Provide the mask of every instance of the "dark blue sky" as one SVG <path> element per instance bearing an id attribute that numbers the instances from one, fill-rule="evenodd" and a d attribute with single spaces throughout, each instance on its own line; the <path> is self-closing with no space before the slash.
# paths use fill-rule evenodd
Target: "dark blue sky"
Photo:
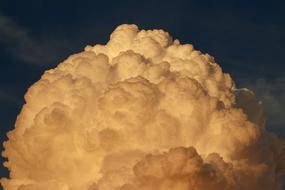
<path id="1" fill-rule="evenodd" d="M 54 67 L 69 55 L 83 50 L 84 46 L 88 44 L 105 43 L 108 39 L 110 34 L 117 25 L 124 23 L 136 23 L 140 28 L 149 29 L 160 28 L 169 32 L 174 38 L 178 38 L 181 42 L 194 44 L 195 48 L 203 52 L 213 55 L 224 71 L 230 73 L 240 87 L 248 87 L 254 90 L 258 98 L 264 101 L 268 118 L 267 122 L 269 128 L 285 138 L 285 73 L 285 1 L 241 0 L 220 0 L 151 1 L 138 1 L 134 0 L 124 1 L 80 1 L 64 0 L 60 1 L 42 0 L 19 1 L 15 0 L 1 0 L 0 5 L 0 123 L 1 145 L 5 137 L 6 132 L 12 129 L 17 115 L 21 109 L 24 94 L 29 86 L 38 80 L 45 70 Z M 1 176 L 7 175 L 3 167 L 0 167 Z"/>

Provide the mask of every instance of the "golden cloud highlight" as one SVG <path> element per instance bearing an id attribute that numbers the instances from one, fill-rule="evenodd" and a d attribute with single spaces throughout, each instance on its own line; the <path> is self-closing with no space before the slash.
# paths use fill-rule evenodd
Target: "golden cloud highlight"
<path id="1" fill-rule="evenodd" d="M 1 183 L 5 190 L 182 190 L 282 190 L 280 176 L 284 170 L 284 153 L 283 142 L 280 138 L 266 130 L 262 105 L 250 90 L 237 88 L 229 74 L 224 73 L 213 57 L 196 50 L 189 44 L 182 44 L 163 30 L 140 30 L 134 25 L 121 25 L 115 29 L 106 45 L 87 46 L 83 52 L 72 55 L 54 69 L 46 71 L 38 82 L 31 86 L 25 96 L 26 103 L 18 117 L 15 129 L 8 133 L 9 140 L 5 142 L 3 156 L 9 159 L 4 165 L 10 170 L 10 179 L 2 178 Z"/>

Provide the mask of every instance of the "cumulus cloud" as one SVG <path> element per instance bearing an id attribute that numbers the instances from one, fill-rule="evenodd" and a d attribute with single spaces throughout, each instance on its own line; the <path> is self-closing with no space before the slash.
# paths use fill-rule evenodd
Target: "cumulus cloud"
<path id="1" fill-rule="evenodd" d="M 16 58 L 29 64 L 40 65 L 50 64 L 58 60 L 61 52 L 68 47 L 69 43 L 67 40 L 57 39 L 50 37 L 46 35 L 38 38 L 33 37 L 30 33 L 28 29 L 19 25 L 8 17 L 0 13 L 0 43 L 4 44 L 6 50 Z"/>
<path id="2" fill-rule="evenodd" d="M 30 87 L 25 96 L 26 103 L 17 119 L 15 130 L 8 133 L 9 140 L 5 142 L 3 156 L 9 158 L 5 165 L 10 171 L 10 179 L 1 178 L 1 183 L 5 190 L 31 190 L 35 189 L 78 190 L 201 190 L 215 189 L 236 190 L 282 190 L 280 176 L 284 170 L 284 158 L 283 141 L 275 135 L 266 131 L 263 106 L 249 89 L 237 89 L 229 74 L 223 73 L 220 67 L 209 54 L 202 54 L 189 44 L 182 44 L 163 30 L 140 30 L 134 25 L 121 25 L 111 34 L 109 42 L 104 45 L 87 46 L 83 52 L 71 56 L 54 69 L 46 71 L 39 81 Z"/>

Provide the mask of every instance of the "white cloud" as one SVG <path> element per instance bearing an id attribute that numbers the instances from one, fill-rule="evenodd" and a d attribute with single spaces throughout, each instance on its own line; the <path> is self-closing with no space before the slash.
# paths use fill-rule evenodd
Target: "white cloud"
<path id="1" fill-rule="evenodd" d="M 70 189 L 77 190 L 184 190 L 192 189 L 201 190 L 215 189 L 232 190 L 281 190 L 281 181 L 279 177 L 284 170 L 284 160 L 283 141 L 265 130 L 263 108 L 250 91 L 245 89 L 237 89 L 230 76 L 221 70 L 212 57 L 195 50 L 191 44 L 182 44 L 177 40 L 173 40 L 167 32 L 160 30 L 140 30 L 134 25 L 121 25 L 111 34 L 110 41 L 105 45 L 87 46 L 83 52 L 71 56 L 55 68 L 45 72 L 41 79 L 29 88 L 25 96 L 26 103 L 17 119 L 16 128 L 8 134 L 9 140 L 5 142 L 3 155 L 9 159 L 5 164 L 11 172 L 11 179 L 1 179 L 1 183 L 5 190 L 47 189 L 64 190 Z"/>

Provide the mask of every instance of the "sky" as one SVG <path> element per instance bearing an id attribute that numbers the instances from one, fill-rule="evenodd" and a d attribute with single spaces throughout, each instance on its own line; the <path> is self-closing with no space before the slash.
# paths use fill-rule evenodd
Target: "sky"
<path id="1" fill-rule="evenodd" d="M 224 72 L 230 73 L 238 87 L 246 87 L 252 89 L 258 98 L 263 101 L 266 111 L 268 129 L 285 138 L 285 82 L 285 15 L 284 11 L 285 1 L 241 0 L 211 0 L 141 1 L 134 1 L 130 0 L 124 1 L 79 1 L 65 0 L 57 1 L 31 0 L 27 1 L 1 0 L 0 5 L 0 136 L 1 145 L 6 138 L 6 133 L 13 129 L 16 118 L 19 113 L 24 102 L 24 95 L 30 85 L 38 80 L 45 70 L 52 68 L 72 54 L 83 50 L 86 45 L 93 45 L 107 42 L 110 34 L 116 26 L 125 23 L 133 23 L 142 29 L 163 29 L 171 34 L 175 38 L 180 39 L 181 43 L 192 43 L 196 49 L 214 56 L 217 63 L 222 67 Z M 0 177 L 7 176 L 7 172 L 4 167 L 0 167 Z"/>

